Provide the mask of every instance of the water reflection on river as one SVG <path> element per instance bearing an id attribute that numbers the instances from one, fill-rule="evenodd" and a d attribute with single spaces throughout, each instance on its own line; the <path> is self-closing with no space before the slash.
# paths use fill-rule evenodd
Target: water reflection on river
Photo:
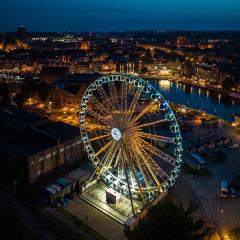
<path id="1" fill-rule="evenodd" d="M 207 90 L 180 83 L 177 83 L 166 80 L 161 80 L 159 81 L 153 80 L 148 81 L 159 90 L 167 100 L 173 101 L 173 102 L 185 105 L 189 107 L 202 110 L 208 113 L 212 114 L 229 121 L 232 121 L 232 114 L 235 112 L 240 113 L 240 102 L 236 100 L 232 100 L 232 99 L 222 94 L 217 93 Z"/>

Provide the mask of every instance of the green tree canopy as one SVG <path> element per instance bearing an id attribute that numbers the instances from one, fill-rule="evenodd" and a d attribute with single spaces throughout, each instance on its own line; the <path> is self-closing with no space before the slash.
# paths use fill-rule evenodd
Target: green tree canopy
<path id="1" fill-rule="evenodd" d="M 48 84 L 45 82 L 43 81 L 39 83 L 37 87 L 37 92 L 39 97 L 42 102 L 43 100 L 43 102 L 47 100 L 49 92 L 48 89 Z"/>
<path id="2" fill-rule="evenodd" d="M 170 199 L 166 199 L 160 204 L 154 207 L 150 208 L 148 213 L 138 224 L 133 230 L 127 234 L 129 239 L 134 240 L 201 240 L 213 234 L 214 230 L 213 228 L 208 226 L 202 219 L 193 219 L 192 214 L 197 208 L 194 204 L 190 203 L 188 207 L 184 207 L 183 205 L 178 206 L 173 203 Z"/>
<path id="3" fill-rule="evenodd" d="M 11 99 L 11 92 L 9 84 L 5 83 L 0 83 L 0 95 L 1 101 L 5 104 L 6 104 L 10 103 Z"/>
<path id="4" fill-rule="evenodd" d="M 143 75 L 144 74 L 148 74 L 149 72 L 149 71 L 148 67 L 144 66 L 141 71 Z"/>
<path id="5" fill-rule="evenodd" d="M 229 90 L 235 86 L 235 82 L 234 79 L 230 78 L 226 78 L 222 83 L 222 87 L 223 89 L 228 91 Z"/>
<path id="6" fill-rule="evenodd" d="M 185 75 L 187 78 L 191 78 L 193 76 L 194 70 L 192 63 L 190 61 L 186 61 L 184 64 L 185 71 Z"/>
<path id="7" fill-rule="evenodd" d="M 20 92 L 16 94 L 14 98 L 15 103 L 19 106 L 22 106 L 23 104 L 26 100 L 25 96 L 21 93 L 23 92 Z"/>

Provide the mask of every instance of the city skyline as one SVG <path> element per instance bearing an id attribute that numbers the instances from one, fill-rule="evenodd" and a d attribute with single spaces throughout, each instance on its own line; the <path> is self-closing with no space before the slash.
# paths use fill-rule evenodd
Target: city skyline
<path id="1" fill-rule="evenodd" d="M 0 203 L 0 239 L 17 240 L 77 240 L 81 239 L 96 240 L 186 240 L 240 240 L 240 40 L 240 0 L 164 0 L 128 0 L 114 1 L 108 0 L 70 1 L 58 0 L 23 1 L 12 0 L 1 3 L 0 27 Z"/>
<path id="2" fill-rule="evenodd" d="M 23 3 L 15 0 L 2 3 L 2 12 L 0 18 L 0 31 L 13 31 L 20 25 L 24 25 L 30 31 L 47 31 L 66 32 L 70 31 L 74 32 L 81 31 L 115 31 L 138 30 L 204 30 L 208 31 L 213 30 L 240 30 L 239 24 L 240 20 L 240 3 L 235 0 L 231 0 L 227 1 L 223 0 L 218 1 L 214 0 L 210 2 L 205 0 L 194 2 L 188 0 L 180 1 L 174 0 L 170 2 L 162 2 L 154 0 L 147 1 L 130 1 L 124 0 L 119 3 L 112 4 L 112 1 L 106 0 L 100 2 L 96 0 L 80 3 L 75 0 L 67 2 L 61 0 L 57 1 L 56 0 L 49 2 L 45 0 L 38 3 L 28 0 Z"/>

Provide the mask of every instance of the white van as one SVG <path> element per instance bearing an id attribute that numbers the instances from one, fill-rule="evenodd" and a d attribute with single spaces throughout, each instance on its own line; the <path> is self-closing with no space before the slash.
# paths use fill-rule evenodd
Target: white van
<path id="1" fill-rule="evenodd" d="M 227 196 L 228 198 L 228 182 L 225 180 L 221 180 L 221 196 L 226 198 Z"/>

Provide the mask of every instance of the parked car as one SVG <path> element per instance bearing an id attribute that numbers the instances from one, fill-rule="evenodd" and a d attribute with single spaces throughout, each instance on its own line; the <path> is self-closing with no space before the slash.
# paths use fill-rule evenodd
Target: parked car
<path id="1" fill-rule="evenodd" d="M 228 197 L 228 192 L 229 194 L 228 189 L 228 181 L 224 180 L 221 180 L 221 196 L 225 198 Z"/>
<path id="2" fill-rule="evenodd" d="M 206 155 L 206 158 L 211 161 L 215 161 L 216 160 L 216 156 L 217 155 L 213 154 L 210 153 Z"/>
<path id="3" fill-rule="evenodd" d="M 236 143 L 232 143 L 232 142 L 228 144 L 227 147 L 233 149 L 237 148 L 238 146 L 238 144 Z"/>
<path id="4" fill-rule="evenodd" d="M 235 188 L 233 187 L 231 187 L 229 193 L 231 197 L 235 198 L 237 196 L 237 192 Z"/>

